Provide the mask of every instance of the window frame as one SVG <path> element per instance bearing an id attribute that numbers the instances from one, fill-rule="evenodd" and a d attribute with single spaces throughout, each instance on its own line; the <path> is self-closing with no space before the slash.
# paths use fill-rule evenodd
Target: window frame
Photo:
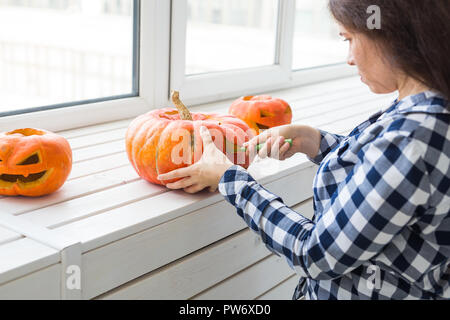
<path id="1" fill-rule="evenodd" d="M 292 63 L 295 17 L 295 0 L 279 0 L 277 37 L 276 64 L 272 66 L 244 69 L 185 77 L 185 52 L 187 13 L 187 0 L 135 0 L 138 6 L 140 15 L 136 17 L 139 23 L 137 45 L 139 58 L 134 66 L 139 78 L 133 85 L 139 88 L 137 96 L 105 101 L 91 101 L 87 103 L 66 106 L 62 108 L 42 110 L 0 117 L 0 132 L 23 127 L 35 126 L 37 122 L 41 128 L 53 131 L 58 131 L 132 118 L 154 109 L 171 106 L 170 91 L 174 89 L 179 90 L 185 104 L 194 105 L 229 99 L 243 95 L 254 94 L 288 88 L 355 75 L 358 71 L 343 64 L 317 67 L 301 70 L 292 70 Z"/>

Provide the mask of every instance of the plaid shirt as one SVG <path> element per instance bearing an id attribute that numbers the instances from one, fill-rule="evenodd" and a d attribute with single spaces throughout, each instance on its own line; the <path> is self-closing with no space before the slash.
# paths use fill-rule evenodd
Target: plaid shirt
<path id="1" fill-rule="evenodd" d="M 313 184 L 314 216 L 312 221 L 287 207 L 280 198 L 259 185 L 242 167 L 234 165 L 221 178 L 219 189 L 229 203 L 237 208 L 237 212 L 254 231 L 260 235 L 267 248 L 276 254 L 285 256 L 289 264 L 301 278 L 292 299 L 298 299 L 302 294 L 307 299 L 450 299 L 450 113 L 447 108 L 448 102 L 436 93 L 428 91 L 394 102 L 388 110 L 379 112 L 358 126 L 347 136 L 337 135 L 321 131 L 322 138 L 318 155 L 311 161 L 319 165 Z"/>

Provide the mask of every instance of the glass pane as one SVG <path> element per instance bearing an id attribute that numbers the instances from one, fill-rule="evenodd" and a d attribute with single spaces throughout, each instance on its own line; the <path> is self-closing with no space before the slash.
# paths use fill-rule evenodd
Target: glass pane
<path id="1" fill-rule="evenodd" d="M 0 112 L 86 100 L 102 98 L 132 93 L 133 63 L 133 0 L 0 0 Z"/>
<path id="2" fill-rule="evenodd" d="M 327 7 L 328 0 L 296 0 L 296 18 L 294 38 L 293 70 L 345 62 L 347 54 L 347 43 L 341 40 L 338 34 L 338 28 Z"/>
<path id="3" fill-rule="evenodd" d="M 195 74 L 246 68 L 270 65 L 275 63 L 276 38 L 278 9 L 278 0 L 188 0 L 188 17 L 186 47 L 186 74 L 190 75 Z"/>

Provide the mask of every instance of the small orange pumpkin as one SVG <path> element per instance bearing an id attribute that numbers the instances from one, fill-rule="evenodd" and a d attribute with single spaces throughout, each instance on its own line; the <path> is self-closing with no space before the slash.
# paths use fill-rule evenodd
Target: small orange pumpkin
<path id="1" fill-rule="evenodd" d="M 58 135 L 48 131 L 38 129 L 26 128 L 0 134 L 0 195 L 16 196 L 18 195 L 36 197 L 52 193 L 59 189 L 65 182 L 71 171 L 72 165 L 72 152 L 68 141 L 64 138 Z"/>
<path id="2" fill-rule="evenodd" d="M 291 108 L 287 102 L 278 98 L 273 98 L 268 95 L 263 95 L 259 96 L 250 96 L 242 97 L 234 101 L 229 110 L 229 113 L 236 116 L 244 121 L 258 134 L 264 130 L 283 125 L 290 124 L 293 116 Z"/>
<path id="3" fill-rule="evenodd" d="M 178 180 L 159 181 L 156 176 L 181 168 L 186 167 L 198 161 L 203 153 L 203 144 L 200 132 L 201 125 L 208 128 L 215 144 L 233 163 L 238 164 L 246 168 L 249 166 L 249 156 L 239 149 L 243 143 L 248 141 L 254 136 L 245 122 L 233 116 L 210 113 L 192 113 L 180 102 L 178 93 L 174 92 L 172 98 L 177 108 L 165 108 L 152 111 L 137 118 L 131 123 L 126 134 L 126 148 L 129 160 L 139 176 L 148 181 L 156 184 L 165 185 Z"/>

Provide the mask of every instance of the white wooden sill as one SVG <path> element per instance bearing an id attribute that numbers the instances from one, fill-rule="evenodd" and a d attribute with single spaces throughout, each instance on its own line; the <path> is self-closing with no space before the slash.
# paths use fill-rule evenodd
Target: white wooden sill
<path id="1" fill-rule="evenodd" d="M 119 121 L 61 132 L 69 141 L 74 151 L 74 164 L 72 173 L 64 187 L 55 194 L 37 199 L 0 197 L 0 298 L 58 299 L 135 298 L 141 297 L 157 299 L 223 298 L 230 289 L 239 284 L 242 270 L 253 264 L 264 270 L 283 260 L 272 256 L 219 193 L 211 194 L 207 192 L 192 195 L 150 184 L 140 179 L 129 164 L 125 152 L 124 135 L 131 118 Z M 288 101 L 294 109 L 294 121 L 344 135 L 376 111 L 386 108 L 393 99 L 392 95 L 375 96 L 356 77 L 352 77 L 271 93 Z M 282 162 L 268 159 L 251 165 L 249 171 L 262 185 L 283 198 L 284 202 L 304 213 L 311 214 L 312 183 L 317 167 L 300 154 Z M 271 297 L 267 285 L 271 280 L 274 286 L 292 282 L 292 270 L 288 270 L 260 286 L 260 298 Z M 232 100 L 193 107 L 191 111 L 226 112 Z M 79 266 L 81 273 L 81 290 L 70 290 L 65 284 L 75 273 L 68 267 Z M 234 259 L 236 252 L 240 253 L 239 259 Z"/>

